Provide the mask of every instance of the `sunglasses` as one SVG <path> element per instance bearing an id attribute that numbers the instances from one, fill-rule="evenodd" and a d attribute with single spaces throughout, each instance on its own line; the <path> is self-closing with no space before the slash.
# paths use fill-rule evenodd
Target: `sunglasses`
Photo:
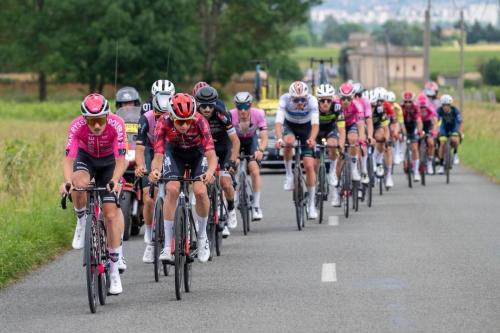
<path id="1" fill-rule="evenodd" d="M 107 117 L 99 117 L 93 118 L 95 117 L 87 117 L 89 118 L 85 118 L 87 125 L 94 127 L 97 124 L 99 124 L 101 127 L 105 125 L 107 120 Z"/>
<path id="2" fill-rule="evenodd" d="M 324 103 L 328 103 L 328 104 L 332 103 L 332 100 L 330 99 L 319 99 L 319 103 L 321 104 Z"/>
<path id="3" fill-rule="evenodd" d="M 179 126 L 184 126 L 182 125 L 187 124 L 189 126 L 193 123 L 193 119 L 174 119 L 174 123 Z"/>
<path id="4" fill-rule="evenodd" d="M 298 98 L 293 98 L 293 102 L 297 104 L 300 103 L 304 103 L 306 102 L 306 98 L 300 97 Z"/>
<path id="5" fill-rule="evenodd" d="M 412 101 L 404 101 L 404 104 L 412 104 Z"/>
<path id="6" fill-rule="evenodd" d="M 341 97 L 341 101 L 350 101 L 353 99 L 350 97 Z"/>
<path id="7" fill-rule="evenodd" d="M 236 106 L 238 110 L 243 111 L 247 111 L 249 110 L 251 105 L 248 103 L 243 103 L 241 104 L 237 104 Z"/>
<path id="8" fill-rule="evenodd" d="M 200 104 L 199 107 L 201 109 L 214 109 L 215 106 L 212 104 Z"/>

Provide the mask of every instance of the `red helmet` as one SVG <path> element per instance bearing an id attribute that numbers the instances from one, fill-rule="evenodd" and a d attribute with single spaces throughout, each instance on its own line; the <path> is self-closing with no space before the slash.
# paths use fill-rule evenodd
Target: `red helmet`
<path id="1" fill-rule="evenodd" d="M 81 105 L 81 114 L 85 117 L 100 117 L 106 115 L 110 112 L 109 104 L 105 97 L 98 93 L 94 93 L 85 97 Z"/>
<path id="2" fill-rule="evenodd" d="M 406 91 L 402 93 L 402 97 L 403 101 L 413 101 L 415 98 L 415 94 L 413 92 L 409 91 Z"/>
<path id="3" fill-rule="evenodd" d="M 346 82 L 339 86 L 339 95 L 342 97 L 352 97 L 355 93 L 355 88 L 352 83 Z"/>
<path id="4" fill-rule="evenodd" d="M 203 81 L 198 81 L 194 86 L 192 92 L 192 96 L 196 96 L 196 94 L 198 91 L 200 89 L 204 87 L 209 86 L 209 84 L 207 82 Z"/>
<path id="5" fill-rule="evenodd" d="M 173 109 L 171 113 L 174 119 L 184 120 L 189 119 L 193 119 L 195 114 L 196 104 L 195 99 L 191 95 L 183 93 L 178 93 L 173 96 L 171 100 L 172 108 Z"/>

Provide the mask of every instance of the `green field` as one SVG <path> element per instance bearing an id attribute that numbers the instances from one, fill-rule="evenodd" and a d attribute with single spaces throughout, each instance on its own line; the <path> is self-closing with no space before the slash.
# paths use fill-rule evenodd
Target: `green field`
<path id="1" fill-rule="evenodd" d="M 299 65 L 302 70 L 309 68 L 310 64 L 309 60 L 311 57 L 320 58 L 328 58 L 332 57 L 334 63 L 338 63 L 338 59 L 340 52 L 340 48 L 315 47 L 300 47 L 295 49 L 294 53 L 291 56 L 291 58 L 297 61 Z"/>

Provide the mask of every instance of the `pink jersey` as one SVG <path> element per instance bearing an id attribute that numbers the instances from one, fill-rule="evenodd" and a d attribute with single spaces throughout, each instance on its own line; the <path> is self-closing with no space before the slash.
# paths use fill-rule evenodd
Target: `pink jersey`
<path id="1" fill-rule="evenodd" d="M 346 124 L 346 128 L 358 122 L 359 120 L 359 116 L 360 112 L 355 103 L 350 103 L 348 107 L 346 108 L 342 107 L 342 110 L 344 114 Z"/>
<path id="2" fill-rule="evenodd" d="M 426 107 L 420 107 L 420 111 L 422 118 L 423 121 L 426 122 L 430 121 L 438 116 L 437 115 L 434 105 L 429 100 Z"/>
<path id="3" fill-rule="evenodd" d="M 238 110 L 235 108 L 230 110 L 232 121 L 233 126 L 236 130 L 237 135 L 240 139 L 244 139 L 251 138 L 256 135 L 257 130 L 267 130 L 267 125 L 264 111 L 260 109 L 256 108 L 249 108 L 250 116 L 250 124 L 248 128 L 243 130 L 240 125 L 239 115 L 238 114 Z"/>
<path id="4" fill-rule="evenodd" d="M 79 116 L 71 122 L 68 132 L 68 136 L 66 148 L 66 154 L 67 158 L 75 158 L 80 148 L 91 156 L 96 158 L 100 158 L 108 156 L 112 154 L 116 157 L 125 156 L 126 152 L 126 135 L 124 122 L 122 118 L 110 113 L 107 117 L 107 123 L 103 133 L 98 136 L 92 134 L 83 116 Z"/>
<path id="5" fill-rule="evenodd" d="M 360 119 L 364 119 L 372 117 L 372 108 L 370 103 L 368 99 L 364 97 L 360 97 L 358 98 L 354 98 L 353 101 L 358 109 L 360 113 L 359 112 L 359 117 Z"/>

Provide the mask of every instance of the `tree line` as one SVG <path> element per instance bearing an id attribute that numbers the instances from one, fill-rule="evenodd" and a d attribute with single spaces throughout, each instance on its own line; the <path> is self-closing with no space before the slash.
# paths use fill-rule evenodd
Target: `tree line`
<path id="1" fill-rule="evenodd" d="M 287 73 L 286 67 L 290 64 L 288 53 L 294 46 L 290 34 L 294 26 L 307 22 L 310 7 L 321 2 L 320 0 L 278 0 L 258 1 L 236 0 L 115 0 L 106 1 L 93 0 L 3 0 L 0 15 L 0 72 L 14 71 L 38 73 L 40 100 L 46 99 L 46 81 L 87 83 L 90 91 L 102 91 L 105 83 L 114 83 L 116 62 L 118 85 L 125 84 L 146 88 L 157 78 L 166 77 L 175 82 L 186 82 L 201 79 L 211 82 L 215 81 L 226 82 L 232 74 L 251 68 L 249 60 L 253 58 L 266 58 L 270 60 L 274 70 Z"/>

